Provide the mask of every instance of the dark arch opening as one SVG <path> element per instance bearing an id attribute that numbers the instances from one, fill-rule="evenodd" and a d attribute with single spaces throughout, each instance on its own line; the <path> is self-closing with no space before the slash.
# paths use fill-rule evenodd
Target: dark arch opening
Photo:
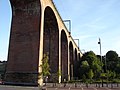
<path id="1" fill-rule="evenodd" d="M 69 44 L 69 53 L 70 63 L 70 67 L 69 65 L 70 69 L 70 80 L 73 80 L 73 63 L 74 65 L 73 58 L 73 45 L 71 41 Z"/>
<path id="2" fill-rule="evenodd" d="M 78 53 L 78 61 L 80 61 L 80 53 Z"/>
<path id="3" fill-rule="evenodd" d="M 74 54 L 74 63 L 73 67 L 74 71 L 72 72 L 74 72 L 73 77 L 74 75 L 74 79 L 77 79 L 76 75 L 77 77 L 77 60 L 78 62 L 77 58 L 78 54 L 77 56 L 77 49 L 75 47 Z"/>
<path id="4" fill-rule="evenodd" d="M 77 49 L 75 47 L 75 63 L 77 60 Z"/>
<path id="5" fill-rule="evenodd" d="M 11 5 L 12 9 L 12 22 L 10 36 L 10 41 L 8 55 L 8 59 L 6 72 L 6 76 L 5 80 L 6 82 L 21 83 L 30 83 L 37 84 L 38 77 L 37 79 L 38 71 L 39 53 L 40 37 L 41 13 L 41 7 L 40 0 L 10 0 Z M 24 81 L 23 79 L 24 77 Z"/>
<path id="6" fill-rule="evenodd" d="M 49 62 L 48 60 L 50 66 L 50 70 L 51 76 L 49 77 L 49 81 L 52 82 L 56 82 L 54 81 L 53 80 L 53 79 L 58 71 L 59 63 L 59 32 L 58 25 L 55 15 L 53 11 L 50 7 L 46 7 L 44 14 L 44 29 L 43 44 L 44 45 L 43 52 L 44 54 L 48 53 L 49 58 Z"/>
<path id="7" fill-rule="evenodd" d="M 66 34 L 64 30 L 62 30 L 61 33 L 61 64 L 62 78 L 62 82 L 64 79 L 68 80 L 68 42 Z"/>

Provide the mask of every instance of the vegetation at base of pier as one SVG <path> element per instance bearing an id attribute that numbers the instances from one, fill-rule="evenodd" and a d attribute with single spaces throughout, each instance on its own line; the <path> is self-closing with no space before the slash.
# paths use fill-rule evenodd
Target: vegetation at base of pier
<path id="1" fill-rule="evenodd" d="M 47 78 L 50 74 L 50 67 L 48 62 L 49 58 L 48 57 L 48 53 L 43 55 L 42 64 L 39 66 L 42 68 L 42 72 L 40 74 L 41 77 L 41 74 L 46 82 L 45 78 L 46 80 Z"/>

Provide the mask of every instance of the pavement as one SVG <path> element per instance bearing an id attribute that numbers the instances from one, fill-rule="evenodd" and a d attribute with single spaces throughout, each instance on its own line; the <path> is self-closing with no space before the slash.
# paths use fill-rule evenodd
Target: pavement
<path id="1" fill-rule="evenodd" d="M 27 87 L 23 86 L 14 86 L 4 85 L 0 85 L 0 90 L 41 90 L 37 87 L 29 87 L 25 86 Z"/>
<path id="2" fill-rule="evenodd" d="M 104 87 L 98 86 L 100 87 L 96 87 L 96 85 L 94 84 L 88 85 L 88 86 L 87 88 L 85 84 L 76 84 L 78 85 L 72 84 L 65 84 L 67 85 L 61 84 L 54 85 L 52 84 L 47 84 L 47 85 L 43 87 L 43 89 L 38 88 L 40 87 L 34 87 L 30 86 L 32 87 L 28 86 L 16 86 L 4 85 L 0 85 L 0 90 L 120 90 L 120 85 L 118 86 L 115 84 L 114 83 L 112 88 L 110 84 L 109 83 L 108 87 L 104 85 Z"/>

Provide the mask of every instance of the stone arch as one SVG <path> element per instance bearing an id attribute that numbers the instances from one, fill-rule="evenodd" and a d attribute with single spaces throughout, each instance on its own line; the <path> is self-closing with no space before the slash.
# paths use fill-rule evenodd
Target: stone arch
<path id="1" fill-rule="evenodd" d="M 55 76 L 54 75 L 58 72 L 59 64 L 59 32 L 57 20 L 55 15 L 53 11 L 50 7 L 46 7 L 44 13 L 44 27 L 43 42 L 43 52 L 44 54 L 48 53 L 49 58 L 49 62 L 48 60 L 50 66 L 50 70 L 51 76 L 49 77 L 49 81 L 52 81 Z"/>
<path id="2" fill-rule="evenodd" d="M 22 83 L 26 83 L 37 84 L 38 71 L 39 53 L 40 37 L 40 33 L 41 15 L 41 5 L 40 0 L 10 0 L 11 5 L 12 9 L 12 22 L 10 36 L 9 48 L 8 59 L 6 71 L 5 82 L 12 82 L 13 84 Z M 23 80 L 24 77 L 24 82 Z"/>
<path id="3" fill-rule="evenodd" d="M 77 49 L 75 47 L 74 54 L 74 60 L 73 71 L 74 75 L 73 73 L 74 79 L 76 79 L 77 71 L 76 73 L 77 69 L 77 55 L 78 57 L 77 53 Z"/>
<path id="4" fill-rule="evenodd" d="M 75 61 L 77 61 L 77 55 L 78 57 L 77 53 L 77 49 L 75 47 Z"/>
<path id="5" fill-rule="evenodd" d="M 68 80 L 68 42 L 66 34 L 64 30 L 62 30 L 61 33 L 61 66 L 62 78 L 62 82 L 64 79 Z"/>
<path id="6" fill-rule="evenodd" d="M 71 41 L 70 40 L 69 47 L 69 53 L 70 63 L 70 67 L 69 65 L 70 69 L 70 80 L 74 79 L 73 78 L 73 66 L 74 62 L 73 57 L 73 45 Z"/>
<path id="7" fill-rule="evenodd" d="M 80 53 L 78 53 L 78 61 L 80 61 Z"/>

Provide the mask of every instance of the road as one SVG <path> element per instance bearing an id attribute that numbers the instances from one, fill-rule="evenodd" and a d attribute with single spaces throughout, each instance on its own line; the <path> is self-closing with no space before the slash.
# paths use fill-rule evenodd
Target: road
<path id="1" fill-rule="evenodd" d="M 17 86 L 12 86 L 4 85 L 0 85 L 0 90 L 39 90 L 39 88 L 37 87 L 29 87 Z"/>
<path id="2" fill-rule="evenodd" d="M 106 87 L 99 87 L 101 88 L 95 87 L 95 85 L 89 85 L 89 87 L 87 87 L 84 85 L 77 85 L 77 87 L 74 86 L 76 85 L 72 84 L 66 85 L 65 88 L 63 84 L 58 86 L 58 85 L 53 87 L 52 84 L 50 85 L 48 85 L 44 87 L 43 86 L 44 90 L 120 90 L 120 87 L 118 87 L 114 86 L 113 88 L 109 87 L 110 88 Z M 38 88 L 40 87 L 35 87 L 21 86 L 14 86 L 4 85 L 0 85 L 0 90 L 42 90 L 40 89 Z"/>
<path id="3" fill-rule="evenodd" d="M 85 88 L 80 87 L 82 88 L 47 88 L 47 90 L 120 90 L 120 88 L 96 88 L 92 87 L 88 88 L 83 87 Z"/>

